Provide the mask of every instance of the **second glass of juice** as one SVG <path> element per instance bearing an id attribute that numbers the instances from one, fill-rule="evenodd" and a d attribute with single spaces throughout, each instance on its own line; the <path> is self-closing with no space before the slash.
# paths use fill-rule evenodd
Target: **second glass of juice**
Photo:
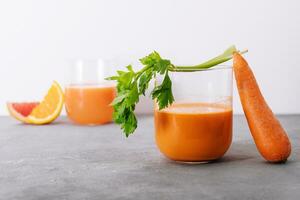
<path id="1" fill-rule="evenodd" d="M 155 106 L 155 131 L 156 143 L 160 151 L 167 157 L 175 161 L 188 162 L 207 162 L 221 158 L 229 148 L 232 140 L 232 68 L 224 66 L 196 72 L 170 72 L 170 77 L 172 81 L 172 88 L 175 102 L 167 108 L 160 110 Z"/>
<path id="2" fill-rule="evenodd" d="M 112 121 L 113 108 L 110 104 L 116 96 L 116 89 L 114 83 L 113 83 L 104 79 L 108 77 L 110 68 L 103 60 L 78 60 L 71 66 L 70 73 L 70 80 L 69 84 L 65 87 L 65 103 L 67 115 L 71 121 L 77 124 L 86 125 L 96 125 L 108 123 Z"/>

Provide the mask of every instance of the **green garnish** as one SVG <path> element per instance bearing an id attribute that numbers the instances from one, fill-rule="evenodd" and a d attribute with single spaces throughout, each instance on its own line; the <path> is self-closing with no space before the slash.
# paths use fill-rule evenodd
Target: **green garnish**
<path id="1" fill-rule="evenodd" d="M 128 65 L 126 71 L 117 71 L 117 75 L 107 78 L 107 80 L 113 80 L 117 81 L 117 96 L 111 104 L 114 109 L 113 118 L 115 122 L 121 126 L 121 128 L 127 137 L 134 132 L 137 127 L 137 119 L 134 112 L 136 104 L 139 102 L 139 96 L 144 95 L 149 85 L 149 83 L 155 76 L 160 74 L 164 77 L 161 84 L 155 86 L 151 93 L 152 99 L 156 101 L 160 110 L 169 106 L 175 101 L 172 92 L 172 83 L 168 72 L 184 72 L 199 71 L 210 68 L 232 59 L 233 53 L 238 52 L 234 45 L 232 46 L 220 55 L 201 64 L 193 66 L 176 66 L 172 64 L 170 60 L 163 58 L 155 51 L 140 60 L 144 67 L 139 71 L 134 71 L 131 65 Z M 245 53 L 245 51 L 239 53 Z"/>

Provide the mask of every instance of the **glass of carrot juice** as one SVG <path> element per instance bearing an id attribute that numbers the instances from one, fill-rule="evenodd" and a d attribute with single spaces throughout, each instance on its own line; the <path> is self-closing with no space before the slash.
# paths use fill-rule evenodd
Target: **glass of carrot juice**
<path id="1" fill-rule="evenodd" d="M 196 72 L 188 72 L 182 73 L 170 72 L 170 77 L 172 81 L 172 88 L 175 102 L 167 108 L 160 110 L 155 105 L 155 135 L 156 143 L 160 151 L 167 157 L 172 160 L 184 162 L 209 162 L 221 158 L 226 152 L 231 145 L 232 137 L 232 68 L 227 66 L 217 66 L 219 67 Z M 161 81 L 158 76 L 156 83 Z"/>
<path id="2" fill-rule="evenodd" d="M 71 66 L 70 73 L 70 83 L 66 86 L 65 91 L 65 103 L 67 115 L 71 121 L 77 124 L 86 125 L 97 125 L 107 123 L 112 121 L 113 108 L 110 104 L 116 96 L 116 92 L 115 85 L 111 82 L 104 79 L 109 75 L 109 68 L 103 60 L 78 60 Z"/>

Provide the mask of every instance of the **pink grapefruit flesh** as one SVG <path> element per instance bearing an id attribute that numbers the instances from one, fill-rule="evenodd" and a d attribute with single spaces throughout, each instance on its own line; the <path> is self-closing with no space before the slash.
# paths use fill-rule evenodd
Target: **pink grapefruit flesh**
<path id="1" fill-rule="evenodd" d="M 7 102 L 7 107 L 10 114 L 12 116 L 18 120 L 22 122 L 28 123 L 27 116 L 31 114 L 32 110 L 37 106 L 39 105 L 39 102 L 33 102 L 17 103 L 13 103 L 9 102 L 8 104 Z"/>

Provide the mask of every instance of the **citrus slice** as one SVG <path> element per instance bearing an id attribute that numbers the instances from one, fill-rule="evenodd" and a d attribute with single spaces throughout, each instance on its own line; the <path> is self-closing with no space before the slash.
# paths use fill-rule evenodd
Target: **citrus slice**
<path id="1" fill-rule="evenodd" d="M 50 123 L 56 119 L 60 114 L 63 106 L 64 100 L 64 94 L 59 84 L 55 81 L 54 81 L 52 85 L 44 99 L 39 105 L 34 108 L 28 117 L 29 123 L 36 124 L 45 124 Z"/>
<path id="2" fill-rule="evenodd" d="M 25 123 L 34 124 L 45 124 L 50 123 L 56 119 L 60 114 L 63 106 L 64 100 L 64 94 L 59 84 L 55 81 L 54 81 L 46 96 L 45 96 L 43 101 L 39 103 L 40 102 L 24 103 L 7 103 L 7 107 L 10 114 L 16 119 Z"/>
<path id="3" fill-rule="evenodd" d="M 28 120 L 27 116 L 30 115 L 30 114 L 35 107 L 39 105 L 39 102 L 30 102 L 18 103 L 14 103 L 8 102 L 7 105 L 8 110 L 11 116 L 20 121 L 25 123 L 29 123 Z"/>

